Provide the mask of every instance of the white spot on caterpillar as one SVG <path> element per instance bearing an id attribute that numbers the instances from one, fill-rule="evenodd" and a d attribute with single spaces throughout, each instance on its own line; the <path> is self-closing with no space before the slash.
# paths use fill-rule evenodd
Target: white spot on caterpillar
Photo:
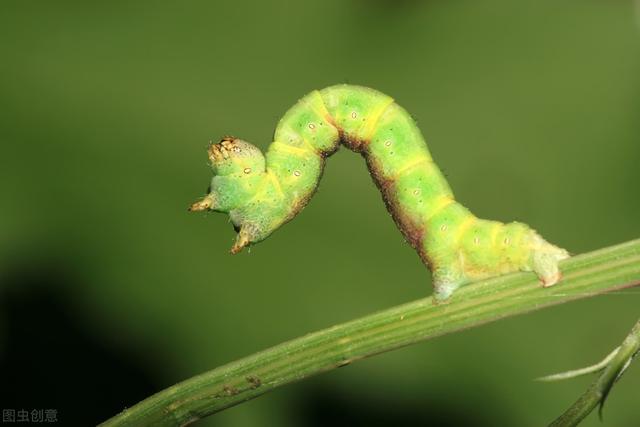
<path id="1" fill-rule="evenodd" d="M 308 125 L 309 129 L 313 130 L 314 128 L 315 130 L 315 124 L 313 123 L 309 123 Z"/>
<path id="2" fill-rule="evenodd" d="M 351 113 L 351 115 L 352 119 L 356 119 L 357 118 L 357 114 L 355 111 Z"/>
<path id="3" fill-rule="evenodd" d="M 478 237 L 474 237 L 473 242 L 476 245 L 480 244 L 479 243 L 479 239 Z"/>
<path id="4" fill-rule="evenodd" d="M 237 153 L 242 151 L 241 150 L 239 147 L 235 146 L 234 148 L 233 146 L 233 151 Z"/>
<path id="5" fill-rule="evenodd" d="M 509 245 L 510 244 L 510 240 L 507 236 L 503 241 L 505 245 Z"/>
<path id="6" fill-rule="evenodd" d="M 418 195 L 420 192 L 420 190 L 418 189 L 414 190 L 413 193 L 414 195 Z"/>
<path id="7" fill-rule="evenodd" d="M 295 176 L 300 176 L 301 174 L 302 173 L 298 170 L 295 170 L 294 173 Z"/>
<path id="8" fill-rule="evenodd" d="M 391 140 L 387 140 L 385 143 L 385 147 L 386 145 L 387 147 L 391 145 L 392 143 L 392 141 Z"/>
<path id="9" fill-rule="evenodd" d="M 443 232 L 447 230 L 447 228 L 448 228 L 446 224 L 444 224 L 440 226 L 440 230 Z"/>
<path id="10" fill-rule="evenodd" d="M 244 171 L 245 174 L 247 174 L 251 173 L 251 168 L 245 168 Z"/>

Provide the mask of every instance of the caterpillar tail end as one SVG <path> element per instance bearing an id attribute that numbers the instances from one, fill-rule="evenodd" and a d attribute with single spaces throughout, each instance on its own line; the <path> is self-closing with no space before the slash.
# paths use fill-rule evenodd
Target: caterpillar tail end
<path id="1" fill-rule="evenodd" d="M 433 280 L 434 290 L 433 299 L 434 305 L 448 302 L 458 288 L 474 281 L 484 279 L 518 271 L 529 272 L 534 272 L 545 289 L 555 285 L 562 280 L 562 274 L 559 267 L 559 262 L 570 257 L 569 252 L 544 240 L 537 232 L 531 230 L 530 238 L 522 248 L 528 252 L 524 262 L 509 263 L 509 257 L 505 257 L 496 265 L 480 265 L 484 270 L 479 276 L 476 271 L 465 269 L 465 265 L 455 262 L 438 265 L 433 274 Z M 467 252 L 466 258 L 463 252 L 459 252 L 455 259 L 459 260 L 471 258 Z"/>

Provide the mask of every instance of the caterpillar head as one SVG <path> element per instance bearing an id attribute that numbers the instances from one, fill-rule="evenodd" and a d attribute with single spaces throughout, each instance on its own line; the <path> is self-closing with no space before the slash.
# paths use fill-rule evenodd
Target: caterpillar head
<path id="1" fill-rule="evenodd" d="M 214 174 L 222 176 L 237 176 L 241 177 L 252 173 L 260 173 L 265 171 L 265 159 L 261 151 L 253 145 L 245 141 L 230 136 L 226 136 L 218 143 L 209 145 L 208 154 Z"/>
<path id="2" fill-rule="evenodd" d="M 270 195 L 269 189 L 265 184 L 267 178 L 264 155 L 257 147 L 245 141 L 232 137 L 224 137 L 219 143 L 211 144 L 208 150 L 208 155 L 214 175 L 212 179 L 208 193 L 204 198 L 192 204 L 188 210 L 193 211 L 213 210 L 219 212 L 229 213 L 231 221 L 238 234 L 236 243 L 232 249 L 232 253 L 236 253 L 249 244 L 262 240 L 272 231 L 274 222 L 268 214 L 271 210 L 266 202 Z"/>

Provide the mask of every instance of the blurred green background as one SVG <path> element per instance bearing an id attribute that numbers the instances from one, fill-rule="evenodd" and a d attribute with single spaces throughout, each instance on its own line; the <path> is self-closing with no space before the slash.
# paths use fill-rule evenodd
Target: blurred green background
<path id="1" fill-rule="evenodd" d="M 364 1 L 327 0 L 312 2 L 274 1 L 113 2 L 3 2 L 0 8 L 0 195 L 0 353 L 3 408 L 56 408 L 61 425 L 94 425 L 159 389 L 208 369 L 291 338 L 430 294 L 430 276 L 390 219 L 360 157 L 342 149 L 328 163 L 320 189 L 302 214 L 266 241 L 235 257 L 227 254 L 235 235 L 225 215 L 187 213 L 186 207 L 205 192 L 211 175 L 206 156 L 207 141 L 231 133 L 266 149 L 279 117 L 299 98 L 311 90 L 342 82 L 368 85 L 391 95 L 415 117 L 458 199 L 483 218 L 526 221 L 550 240 L 577 254 L 640 236 L 640 119 L 640 30 L 632 1 Z M 589 378 L 554 384 L 532 382 L 536 376 L 595 363 L 619 343 L 637 318 L 640 292 L 628 291 L 543 310 L 381 355 L 282 389 L 198 423 L 204 426 L 438 425 L 543 425 L 567 407 L 587 386 Z M 634 365 L 608 398 L 604 425 L 627 426 L 640 424 L 637 402 L 640 369 Z M 601 425 L 594 414 L 583 425 Z"/>

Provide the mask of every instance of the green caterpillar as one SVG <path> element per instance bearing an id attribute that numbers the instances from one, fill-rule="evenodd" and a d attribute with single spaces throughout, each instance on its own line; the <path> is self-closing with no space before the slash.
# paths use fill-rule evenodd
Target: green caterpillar
<path id="1" fill-rule="evenodd" d="M 338 85 L 309 93 L 289 110 L 280 121 L 275 132 L 274 139 L 265 156 L 254 146 L 237 138 L 225 137 L 220 143 L 210 145 L 208 152 L 214 174 L 208 194 L 189 208 L 193 211 L 210 210 L 228 213 L 238 235 L 230 252 L 237 253 L 244 247 L 262 240 L 301 211 L 317 188 L 326 158 L 335 152 L 341 143 L 353 151 L 361 153 L 391 215 L 407 240 L 432 272 L 436 300 L 446 300 L 456 288 L 472 281 L 515 271 L 534 271 L 545 286 L 551 286 L 561 280 L 557 262 L 568 257 L 567 251 L 547 242 L 535 231 L 525 224 L 514 222 L 506 224 L 477 218 L 456 200 L 442 173 L 433 161 L 422 135 L 410 115 L 391 98 L 373 89 L 349 85 Z"/>

